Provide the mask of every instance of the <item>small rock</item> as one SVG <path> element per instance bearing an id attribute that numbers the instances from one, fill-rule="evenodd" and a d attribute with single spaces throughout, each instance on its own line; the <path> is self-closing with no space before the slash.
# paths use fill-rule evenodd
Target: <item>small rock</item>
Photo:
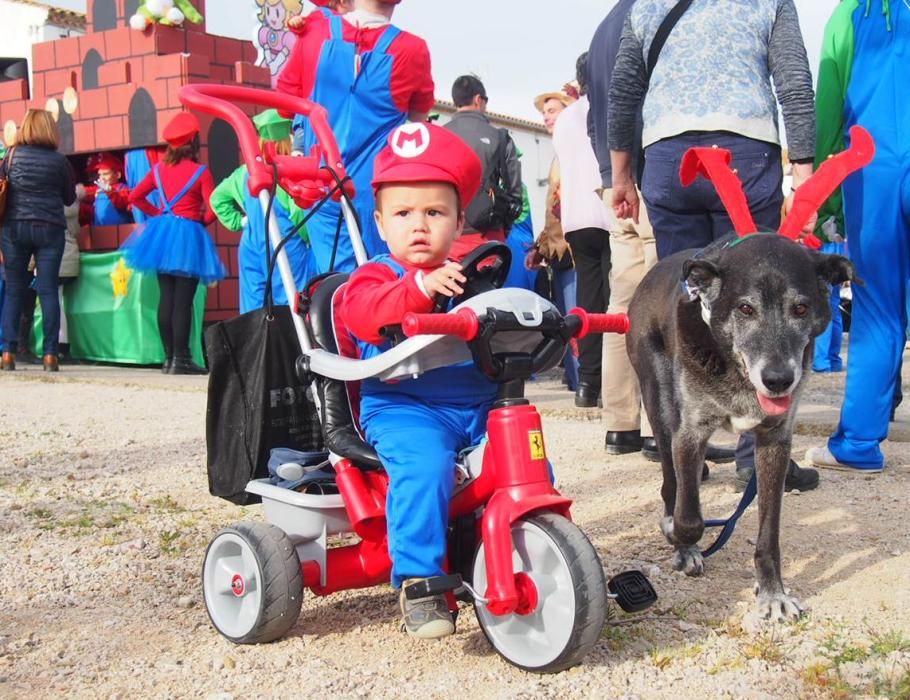
<path id="1" fill-rule="evenodd" d="M 683 620 L 677 621 L 677 627 L 680 631 L 685 632 L 698 631 L 701 629 L 700 626 Z"/>
<path id="2" fill-rule="evenodd" d="M 191 596 L 182 596 L 177 598 L 176 603 L 177 607 L 185 609 L 188 609 L 194 606 L 195 602 L 194 598 Z"/>
<path id="3" fill-rule="evenodd" d="M 801 495 L 802 492 L 798 489 L 792 489 L 789 493 L 794 496 L 798 496 Z"/>
<path id="4" fill-rule="evenodd" d="M 902 552 L 898 550 L 894 550 L 889 553 L 891 557 L 897 557 L 901 556 Z"/>
<path id="5" fill-rule="evenodd" d="M 216 671 L 220 671 L 224 666 L 224 660 L 220 658 L 214 658 L 211 663 L 212 670 Z"/>
<path id="6" fill-rule="evenodd" d="M 236 661 L 230 656 L 225 656 L 223 659 L 223 664 L 224 668 L 228 669 L 232 669 L 236 668 Z"/>
<path id="7" fill-rule="evenodd" d="M 756 544 L 756 540 L 752 537 L 747 537 L 746 540 L 749 545 L 753 546 Z"/>

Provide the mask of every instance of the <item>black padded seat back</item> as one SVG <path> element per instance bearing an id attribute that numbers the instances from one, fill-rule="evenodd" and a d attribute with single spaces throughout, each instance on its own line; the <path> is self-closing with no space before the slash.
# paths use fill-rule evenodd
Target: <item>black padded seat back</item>
<path id="1" fill-rule="evenodd" d="M 321 410 L 321 421 L 327 450 L 350 460 L 361 469 L 368 470 L 382 469 L 382 465 L 374 449 L 365 442 L 359 431 L 351 401 L 359 401 L 359 386 L 347 386 L 345 382 L 317 376 L 317 385 Z M 336 304 L 341 298 L 349 274 L 343 273 L 333 273 L 321 279 L 312 291 L 308 320 L 309 330 L 316 345 L 327 352 L 350 356 L 354 343 L 350 336 L 339 337 L 339 333 L 347 333 L 342 329 L 338 329 L 335 322 Z"/>

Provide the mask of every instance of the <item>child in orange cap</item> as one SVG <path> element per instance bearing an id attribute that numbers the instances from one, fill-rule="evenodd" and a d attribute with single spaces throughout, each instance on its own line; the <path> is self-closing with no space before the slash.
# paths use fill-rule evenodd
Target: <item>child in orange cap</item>
<path id="1" fill-rule="evenodd" d="M 401 323 L 406 312 L 431 312 L 436 295 L 451 297 L 461 293 L 465 280 L 459 264 L 446 260 L 452 244 L 462 233 L 465 203 L 470 202 L 480 185 L 482 168 L 478 157 L 457 135 L 443 128 L 423 123 L 408 123 L 393 131 L 384 150 L 377 156 L 372 183 L 376 197 L 375 221 L 391 253 L 375 257 L 352 274 L 340 304 L 340 321 L 355 338 L 362 358 L 372 357 L 391 347 L 381 329 Z M 449 502 L 454 488 L 454 466 L 457 452 L 480 442 L 485 434 L 486 418 L 495 397 L 495 386 L 470 362 L 431 370 L 419 376 L 388 383 L 372 378 L 361 384 L 360 423 L 368 442 L 374 447 L 388 475 L 387 517 L 393 586 L 398 587 L 423 578 L 443 575 Z M 454 624 L 443 595 L 408 601 L 402 592 L 400 603 L 407 634 L 421 638 L 435 638 L 454 633 Z"/>
<path id="2" fill-rule="evenodd" d="M 225 277 L 225 270 L 212 240 L 204 226 L 216 220 L 208 201 L 215 186 L 208 167 L 197 163 L 200 145 L 198 120 L 190 113 L 180 112 L 164 127 L 163 136 L 168 145 L 163 161 L 157 164 L 131 192 L 129 202 L 152 218 L 137 227 L 121 248 L 129 266 L 140 271 L 157 273 L 161 293 L 158 312 L 158 323 L 166 359 L 161 371 L 172 374 L 206 374 L 207 370 L 194 364 L 190 358 L 189 339 L 194 295 L 199 284 L 209 284 Z M 146 198 L 155 189 L 163 205 L 160 209 L 151 204 Z"/>
<path id="3" fill-rule="evenodd" d="M 109 153 L 102 153 L 90 163 L 90 169 L 98 174 L 94 184 L 85 188 L 85 194 L 81 201 L 79 217 L 81 224 L 112 225 L 131 223 L 132 219 L 129 210 L 129 189 L 122 183 L 123 165 L 119 158 Z"/>

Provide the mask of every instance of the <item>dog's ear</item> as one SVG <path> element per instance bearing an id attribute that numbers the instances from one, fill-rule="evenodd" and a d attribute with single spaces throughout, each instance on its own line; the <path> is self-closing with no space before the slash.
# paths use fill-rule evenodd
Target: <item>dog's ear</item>
<path id="1" fill-rule="evenodd" d="M 694 258 L 686 261 L 683 268 L 683 280 L 687 288 L 709 302 L 717 298 L 719 294 L 721 280 L 719 268 L 711 261 L 701 258 Z"/>
<path id="2" fill-rule="evenodd" d="M 848 282 L 855 283 L 862 285 L 862 281 L 856 277 L 855 268 L 851 261 L 843 256 L 832 254 L 817 254 L 816 264 L 816 275 L 829 284 L 838 285 Z"/>

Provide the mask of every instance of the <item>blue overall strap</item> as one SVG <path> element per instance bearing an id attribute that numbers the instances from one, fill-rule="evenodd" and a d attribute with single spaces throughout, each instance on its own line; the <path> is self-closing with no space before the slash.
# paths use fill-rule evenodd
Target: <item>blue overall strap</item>
<path id="1" fill-rule="evenodd" d="M 170 208 L 178 202 L 192 187 L 201 176 L 206 169 L 206 165 L 200 165 L 199 167 L 187 181 L 182 188 L 170 201 L 166 202 L 168 212 L 170 213 Z"/>
<path id="2" fill-rule="evenodd" d="M 721 531 L 717 538 L 706 550 L 702 551 L 702 556 L 707 558 L 722 548 L 732 535 L 738 520 L 755 498 L 757 494 L 757 488 L 756 472 L 755 469 L 743 493 L 741 500 L 733 514 L 726 519 L 705 520 L 705 527 L 722 527 Z"/>
<path id="3" fill-rule="evenodd" d="M 331 38 L 332 40 L 343 41 L 343 28 L 341 16 L 331 13 L 327 10 L 323 9 L 323 13 L 329 15 Z"/>
<path id="4" fill-rule="evenodd" d="M 388 50 L 391 44 L 399 35 L 402 31 L 397 27 L 390 24 L 377 41 L 372 50 L 372 52 L 379 53 L 386 53 Z"/>
<path id="5" fill-rule="evenodd" d="M 171 214 L 171 205 L 167 200 L 163 186 L 159 174 L 159 164 L 154 164 L 153 173 L 162 207 L 167 214 Z"/>

